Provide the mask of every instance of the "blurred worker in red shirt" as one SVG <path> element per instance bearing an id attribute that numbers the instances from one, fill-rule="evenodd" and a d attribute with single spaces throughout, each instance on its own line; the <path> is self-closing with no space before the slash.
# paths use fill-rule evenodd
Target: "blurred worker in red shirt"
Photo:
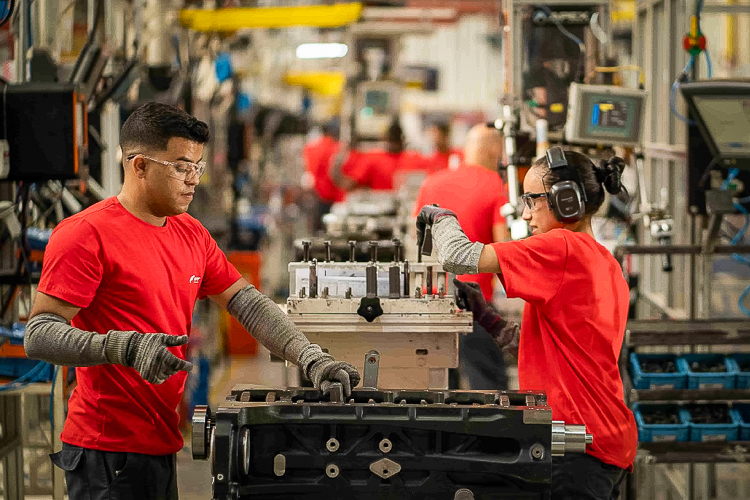
<path id="1" fill-rule="evenodd" d="M 419 191 L 415 206 L 415 215 L 423 205 L 435 204 L 455 212 L 468 238 L 488 244 L 509 239 L 509 231 L 499 209 L 508 201 L 505 187 L 497 171 L 497 166 L 502 154 L 502 137 L 499 131 L 484 124 L 478 124 L 471 129 L 467 137 L 464 162 L 456 170 L 444 169 L 428 176 Z M 508 388 L 503 355 L 486 332 L 475 322 L 473 332 L 460 337 L 458 374 L 468 382 L 470 389 L 483 390 Z M 493 293 L 493 276 L 489 274 L 460 275 L 459 280 L 479 283 L 486 301 L 491 302 Z"/>
<path id="2" fill-rule="evenodd" d="M 336 120 L 330 120 L 323 128 L 323 134 L 319 139 L 309 142 L 304 148 L 303 153 L 306 170 L 313 179 L 313 185 L 317 200 L 317 214 L 316 227 L 320 227 L 322 216 L 330 212 L 331 205 L 336 202 L 344 201 L 345 192 L 334 184 L 329 175 L 329 167 L 331 160 L 339 148 L 338 138 L 339 132 L 339 127 Z"/>
<path id="3" fill-rule="evenodd" d="M 443 122 L 432 123 L 428 129 L 428 133 L 433 147 L 433 154 L 425 159 L 425 170 L 429 173 L 431 173 L 446 169 L 452 166 L 456 169 L 463 161 L 463 153 L 460 149 L 450 148 L 450 137 L 451 133 L 450 124 Z"/>
<path id="4" fill-rule="evenodd" d="M 361 187 L 377 190 L 394 190 L 394 177 L 397 172 L 423 170 L 424 166 L 424 158 L 416 152 L 405 151 L 405 137 L 397 118 L 394 118 L 386 133 L 386 150 L 376 150 L 364 152 L 349 150 L 347 145 L 334 159 L 331 166 L 331 177 L 338 187 L 348 191 Z"/>

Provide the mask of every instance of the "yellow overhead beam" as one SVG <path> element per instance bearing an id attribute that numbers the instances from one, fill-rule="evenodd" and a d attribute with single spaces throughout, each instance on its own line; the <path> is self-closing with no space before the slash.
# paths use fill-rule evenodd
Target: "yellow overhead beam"
<path id="1" fill-rule="evenodd" d="M 338 27 L 347 25 L 358 21 L 363 7 L 361 3 L 351 3 L 328 5 L 315 5 L 291 7 L 226 8 L 213 10 L 184 9 L 179 12 L 179 19 L 182 26 L 193 30 L 205 32 L 230 32 L 242 29 L 261 28 L 279 28 L 297 26 L 328 27 Z"/>
<path id="2" fill-rule="evenodd" d="M 335 96 L 340 95 L 344 87 L 345 81 L 345 76 L 343 72 L 327 71 L 314 72 L 310 71 L 292 71 L 285 74 L 284 80 L 287 85 L 297 85 L 305 87 L 312 91 L 322 95 Z"/>

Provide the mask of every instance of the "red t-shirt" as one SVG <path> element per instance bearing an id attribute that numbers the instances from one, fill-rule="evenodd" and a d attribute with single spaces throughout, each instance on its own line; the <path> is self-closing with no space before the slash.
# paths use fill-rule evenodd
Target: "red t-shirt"
<path id="1" fill-rule="evenodd" d="M 338 150 L 339 146 L 338 142 L 328 136 L 323 136 L 318 140 L 310 143 L 305 146 L 303 153 L 307 170 L 314 177 L 314 188 L 319 198 L 323 201 L 330 203 L 342 201 L 345 197 L 345 191 L 337 187 L 332 181 L 329 174 L 330 165 L 332 158 Z"/>
<path id="2" fill-rule="evenodd" d="M 424 205 L 435 203 L 456 213 L 460 224 L 469 239 L 487 244 L 493 242 L 493 226 L 497 224 L 505 224 L 505 219 L 500 213 L 500 209 L 508 200 L 502 180 L 497 173 L 480 166 L 464 165 L 456 170 L 442 170 L 427 177 L 418 192 L 414 211 L 415 217 Z M 492 274 L 482 273 L 473 275 L 463 275 L 458 278 L 463 281 L 478 282 L 481 287 L 486 300 L 492 300 Z"/>
<path id="3" fill-rule="evenodd" d="M 492 244 L 502 271 L 500 276 L 509 297 L 520 297 L 526 301 L 522 322 L 518 361 L 520 390 L 545 390 L 555 420 L 563 420 L 569 424 L 585 424 L 589 433 L 593 434 L 593 443 L 586 452 L 606 463 L 627 469 L 632 467 L 637 445 L 637 430 L 632 412 L 624 403 L 623 385 L 618 368 L 618 360 L 626 326 L 629 302 L 629 291 L 620 267 L 611 254 L 588 234 L 556 229 L 524 240 Z"/>
<path id="4" fill-rule="evenodd" d="M 452 149 L 447 152 L 441 152 L 437 151 L 430 157 L 425 159 L 425 170 L 432 173 L 449 168 L 452 157 L 455 157 L 458 164 L 462 164 L 464 160 L 462 151 L 458 149 Z"/>
<path id="5" fill-rule="evenodd" d="M 85 331 L 104 333 L 115 330 L 185 335 L 190 333 L 193 310 L 196 299 L 221 293 L 241 277 L 240 273 L 231 265 L 208 232 L 196 219 L 186 214 L 168 218 L 165 227 L 155 227 L 133 216 L 114 196 L 62 221 L 55 229 L 46 248 L 39 291 L 81 307 L 71 324 Z M 76 368 L 78 385 L 71 394 L 68 414 L 61 437 L 63 442 L 92 449 L 158 455 L 175 453 L 181 449 L 183 442 L 178 426 L 179 418 L 176 408 L 182 397 L 187 374 L 179 372 L 160 385 L 146 383 L 135 369 L 112 364 Z M 179 357 L 185 359 L 186 345 L 169 349 Z"/>
<path id="6" fill-rule="evenodd" d="M 399 153 L 390 153 L 378 150 L 364 152 L 352 152 L 343 167 L 343 172 L 359 185 L 375 190 L 394 190 L 394 176 L 396 172 L 420 170 L 424 169 L 424 158 L 416 152 L 406 151 Z"/>

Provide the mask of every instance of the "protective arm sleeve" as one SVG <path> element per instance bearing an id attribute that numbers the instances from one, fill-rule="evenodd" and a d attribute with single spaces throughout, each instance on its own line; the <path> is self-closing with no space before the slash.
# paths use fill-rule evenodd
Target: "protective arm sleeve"
<path id="1" fill-rule="evenodd" d="M 84 331 L 71 326 L 63 317 L 50 313 L 42 313 L 31 318 L 26 325 L 24 340 L 24 349 L 29 358 L 42 360 L 53 364 L 82 367 L 113 363 L 127 366 L 127 352 L 132 338 L 137 332 L 111 331 L 106 334 Z"/>
<path id="2" fill-rule="evenodd" d="M 253 285 L 248 285 L 237 292 L 228 303 L 227 309 L 230 314 L 239 321 L 242 326 L 275 355 L 300 366 L 308 377 L 310 365 L 324 354 L 318 344 L 311 344 L 305 335 L 297 329 L 293 322 L 285 315 L 273 301 L 261 293 Z"/>
<path id="3" fill-rule="evenodd" d="M 457 275 L 468 274 L 479 274 L 478 265 L 484 244 L 480 242 L 471 242 L 463 231 L 456 217 L 439 217 L 432 226 L 433 245 L 437 248 L 438 260 L 443 266 L 444 270 Z"/>

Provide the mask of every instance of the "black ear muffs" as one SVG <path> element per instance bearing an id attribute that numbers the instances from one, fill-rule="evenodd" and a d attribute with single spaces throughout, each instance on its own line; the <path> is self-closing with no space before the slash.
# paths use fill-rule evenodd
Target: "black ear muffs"
<path id="1" fill-rule="evenodd" d="M 546 157 L 550 170 L 555 171 L 559 174 L 560 180 L 551 187 L 547 195 L 548 205 L 558 221 L 568 224 L 576 222 L 584 216 L 586 195 L 580 180 L 580 176 L 575 168 L 571 168 L 568 164 L 563 151 L 561 147 L 554 147 L 547 150 Z"/>

